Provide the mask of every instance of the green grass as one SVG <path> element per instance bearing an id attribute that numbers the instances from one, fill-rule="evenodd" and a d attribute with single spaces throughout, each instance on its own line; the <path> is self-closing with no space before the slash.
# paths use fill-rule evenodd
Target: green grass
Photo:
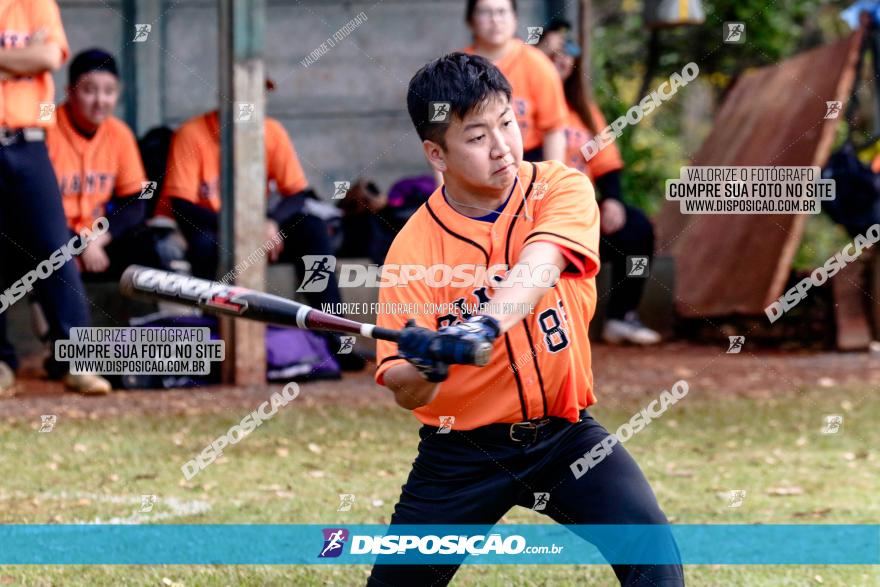
<path id="1" fill-rule="evenodd" d="M 156 494 L 160 499 L 142 523 L 386 523 L 415 454 L 418 424 L 408 413 L 384 404 L 358 409 L 293 403 L 189 482 L 184 481 L 179 467 L 247 413 L 183 417 L 145 416 L 111 420 L 66 420 L 61 416 L 53 432 L 40 435 L 37 422 L 21 422 L 0 426 L 0 523 L 71 523 L 137 516 L 141 494 Z M 626 444 L 650 480 L 665 512 L 676 523 L 876 523 L 880 516 L 880 428 L 880 401 L 873 390 L 862 388 L 808 390 L 801 394 L 767 399 L 723 398 L 692 387 L 691 394 Z M 368 567 L 196 566 L 116 566 L 20 567 L 0 566 L 0 585 L 351 585 L 364 583 Z M 880 585 L 880 567 L 688 566 L 686 573 L 690 585 Z M 455 585 L 616 585 L 610 568 L 564 566 L 464 566 Z M 611 430 L 650 400 L 620 404 L 607 397 L 591 413 Z M 823 414 L 844 414 L 844 428 L 836 435 L 820 434 Z M 547 520 L 531 510 L 514 509 L 504 519 L 512 523 L 540 523 Z M 741 508 L 728 508 L 723 492 L 741 488 L 748 492 Z M 357 495 L 352 512 L 336 513 L 339 492 Z M 796 488 L 796 495 L 771 495 L 771 488 Z M 203 507 L 202 513 L 186 513 L 185 507 Z"/>

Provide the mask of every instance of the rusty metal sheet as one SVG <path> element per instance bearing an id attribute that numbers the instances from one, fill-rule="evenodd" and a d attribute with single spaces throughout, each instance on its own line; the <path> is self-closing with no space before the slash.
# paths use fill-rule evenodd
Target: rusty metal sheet
<path id="1" fill-rule="evenodd" d="M 868 348 L 872 338 L 871 328 L 865 302 L 866 293 L 863 286 L 864 282 L 865 264 L 861 258 L 855 262 L 848 265 L 830 280 L 834 304 L 834 313 L 836 329 L 836 344 L 838 349 L 844 351 L 864 350 Z"/>
<path id="2" fill-rule="evenodd" d="M 713 129 L 694 158 L 692 165 L 729 165 L 823 166 L 829 156 L 838 120 L 824 119 L 827 101 L 838 100 L 846 104 L 852 87 L 862 34 L 858 31 L 846 38 L 799 55 L 774 65 L 746 72 L 730 91 L 717 114 Z M 676 309 L 682 317 L 695 317 L 740 314 L 762 314 L 764 307 L 781 294 L 802 235 L 805 219 L 804 215 L 682 215 L 677 202 L 667 202 L 657 220 L 657 254 L 672 254 L 676 262 Z"/>

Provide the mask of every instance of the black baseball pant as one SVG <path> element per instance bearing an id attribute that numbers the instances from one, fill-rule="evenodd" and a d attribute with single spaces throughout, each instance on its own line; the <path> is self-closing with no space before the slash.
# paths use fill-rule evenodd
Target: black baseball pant
<path id="1" fill-rule="evenodd" d="M 649 265 L 654 253 L 654 231 L 650 221 L 642 211 L 626 204 L 626 221 L 623 227 L 615 233 L 601 236 L 599 252 L 602 265 L 611 264 L 611 290 L 606 314 L 608 318 L 622 320 L 628 312 L 636 310 L 641 300 L 647 279 L 627 277 L 626 256 L 645 256 L 649 258 Z"/>
<path id="2" fill-rule="evenodd" d="M 0 246 L 3 250 L 2 269 L 4 289 L 41 263 L 70 239 L 58 184 L 43 141 L 28 142 L 21 141 L 0 147 Z M 33 290 L 45 314 L 49 329 L 48 336 L 51 341 L 69 338 L 70 327 L 89 326 L 88 304 L 78 270 L 71 259 L 45 279 L 37 279 L 33 284 Z M 0 360 L 16 369 L 17 363 L 14 348 L 7 338 L 5 316 L 0 313 Z M 51 359 L 45 364 L 51 376 L 58 377 L 66 371 L 67 363 L 58 363 Z"/>
<path id="3" fill-rule="evenodd" d="M 436 434 L 437 428 L 428 426 L 421 427 L 418 453 L 390 524 L 450 524 L 493 525 L 516 504 L 530 509 L 534 504 L 536 491 L 550 494 L 544 513 L 560 524 L 579 525 L 668 524 L 646 479 L 633 459 L 619 443 L 607 457 L 577 480 L 569 466 L 610 434 L 584 410 L 580 421 L 574 424 L 558 419 L 540 429 L 536 441 L 526 445 L 498 436 L 491 440 L 480 436 L 478 428 L 475 433 L 452 431 L 447 434 Z M 408 585 L 435 586 L 449 584 L 459 565 L 391 565 L 377 564 L 373 568 L 368 587 Z M 682 565 L 633 565 L 613 564 L 612 568 L 622 586 L 668 587 L 684 585 Z M 664 544 L 657 544 L 657 533 L 651 532 L 651 544 L 626 546 L 629 553 L 643 548 L 654 553 L 663 552 L 667 560 L 679 560 L 678 550 L 670 532 Z M 596 548 L 608 555 L 615 545 L 595 543 Z"/>

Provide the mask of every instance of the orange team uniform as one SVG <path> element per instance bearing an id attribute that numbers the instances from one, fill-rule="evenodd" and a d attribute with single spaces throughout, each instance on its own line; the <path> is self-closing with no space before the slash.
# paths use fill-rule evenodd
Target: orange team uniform
<path id="1" fill-rule="evenodd" d="M 58 180 L 68 226 L 75 232 L 91 226 L 95 219 L 104 213 L 106 203 L 114 196 L 129 196 L 140 192 L 146 177 L 134 135 L 125 123 L 111 115 L 105 120 L 91 139 L 85 137 L 76 131 L 71 122 L 68 104 L 63 104 L 57 111 L 57 126 L 48 130 L 46 142 L 50 157 Z"/>
<path id="2" fill-rule="evenodd" d="M 421 422 L 438 427 L 440 416 L 455 416 L 455 429 L 467 430 L 493 423 L 511 423 L 553 415 L 576 423 L 580 410 L 594 403 L 588 324 L 596 308 L 595 276 L 599 269 L 599 214 L 592 186 L 583 174 L 556 161 L 536 163 L 521 163 L 517 181 L 499 217 L 492 223 L 469 218 L 451 208 L 439 188 L 426 203 L 412 216 L 394 240 L 386 258 L 386 264 L 471 264 L 483 267 L 502 264 L 513 268 L 525 244 L 542 241 L 552 242 L 562 248 L 570 264 L 555 287 L 537 304 L 533 312 L 494 342 L 490 363 L 483 367 L 452 365 L 433 402 L 413 411 Z M 481 286 L 456 287 L 456 278 L 446 287 L 430 287 L 422 280 L 380 289 L 380 308 L 378 325 L 401 330 L 409 318 L 415 318 L 417 325 L 434 330 L 467 318 L 476 306 L 495 294 L 488 277 Z M 376 381 L 383 386 L 385 371 L 406 361 L 396 355 L 396 344 L 378 340 Z M 454 313 L 444 312 L 450 306 L 457 307 Z M 524 211 L 523 192 L 526 197 L 527 216 Z"/>
<path id="3" fill-rule="evenodd" d="M 512 89 L 511 104 L 522 133 L 524 152 L 542 146 L 545 133 L 562 128 L 567 118 L 567 105 L 561 80 L 557 71 L 551 61 L 543 52 L 517 39 L 513 48 L 509 50 L 505 56 L 494 64 L 510 83 Z M 474 47 L 470 46 L 461 51 L 470 54 L 475 54 Z"/>
<path id="4" fill-rule="evenodd" d="M 575 110 L 569 109 L 565 127 L 566 145 L 566 152 L 565 163 L 570 166 L 586 174 L 592 182 L 597 178 L 610 172 L 619 170 L 623 168 L 623 160 L 615 143 L 609 144 L 588 161 L 584 158 L 581 148 L 593 137 L 593 133 L 588 129 Z M 595 126 L 600 130 L 606 128 L 607 124 L 598 108 L 590 102 L 589 106 Z"/>
<path id="5" fill-rule="evenodd" d="M 67 59 L 69 52 L 68 42 L 63 28 L 57 3 L 53 0 L 0 0 L 0 51 L 4 48 L 20 48 L 25 46 L 32 35 L 42 28 L 46 31 L 46 43 L 56 43 L 62 50 L 63 60 Z M 54 82 L 49 71 L 38 74 L 0 82 L 0 127 L 17 128 L 39 126 L 48 127 L 54 125 L 55 117 L 51 109 L 55 94 Z M 40 117 L 43 108 L 47 110 Z"/>
<path id="6" fill-rule="evenodd" d="M 160 201 L 155 214 L 173 217 L 169 197 L 177 197 L 216 212 L 220 211 L 221 203 L 219 190 L 220 170 L 220 134 L 218 112 L 214 111 L 189 119 L 175 132 L 170 149 L 165 180 Z M 278 192 L 285 196 L 299 193 L 309 186 L 294 147 L 280 122 L 267 116 L 265 120 L 265 142 L 267 173 L 267 196 L 273 182 Z"/>

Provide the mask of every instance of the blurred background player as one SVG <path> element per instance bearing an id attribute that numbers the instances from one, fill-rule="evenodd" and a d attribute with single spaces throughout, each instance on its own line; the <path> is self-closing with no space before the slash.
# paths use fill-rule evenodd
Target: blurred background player
<path id="1" fill-rule="evenodd" d="M 150 230 L 146 225 L 146 199 L 140 199 L 141 193 L 150 191 L 134 135 L 125 123 L 113 115 L 120 93 L 117 65 L 112 55 L 100 49 L 89 49 L 77 55 L 70 63 L 66 102 L 57 108 L 57 125 L 48 131 L 47 144 L 49 153 L 59 184 L 68 227 L 72 235 L 91 225 L 97 217 L 106 216 L 110 222 L 108 231 L 92 241 L 77 260 L 85 278 L 116 280 L 129 264 L 139 264 L 158 267 L 162 266 L 152 241 Z"/>
<path id="2" fill-rule="evenodd" d="M 409 218 L 428 198 L 436 188 L 437 183 L 433 175 L 408 176 L 395 182 L 387 192 L 382 192 L 374 181 L 361 177 L 337 204 L 343 215 L 341 224 L 342 242 L 336 254 L 341 257 L 362 257 L 366 254 L 372 262 L 381 265 L 394 238 Z"/>
<path id="3" fill-rule="evenodd" d="M 54 0 L 7 0 L 0 5 L 0 96 L 0 241 L 4 250 L 2 270 L 6 286 L 19 279 L 70 240 L 58 186 L 45 143 L 46 129 L 55 123 L 54 87 L 51 72 L 59 69 L 68 56 L 69 50 L 58 7 Z M 47 319 L 50 348 L 54 348 L 53 340 L 68 339 L 71 327 L 87 326 L 90 322 L 87 301 L 75 263 L 67 262 L 45 279 L 37 279 L 32 286 Z M 45 365 L 50 377 L 61 378 L 70 390 L 88 393 L 105 393 L 110 390 L 106 380 L 94 375 L 72 375 L 67 370 L 69 364 L 57 362 L 50 356 Z M 18 366 L 15 351 L 6 336 L 5 316 L 0 313 L 0 391 L 14 384 L 13 370 Z"/>
<path id="4" fill-rule="evenodd" d="M 220 206 L 220 132 L 218 111 L 214 110 L 187 120 L 174 134 L 168 159 L 166 176 L 156 214 L 174 217 L 187 242 L 187 254 L 194 276 L 217 280 L 218 258 L 218 227 Z M 317 198 L 309 186 L 293 144 L 280 122 L 267 116 L 265 120 L 265 137 L 267 184 L 267 198 L 273 187 L 281 196 L 281 202 L 266 214 L 265 235 L 267 245 L 274 245 L 267 253 L 269 263 L 288 262 L 293 264 L 301 280 L 307 276 L 303 255 L 333 255 L 327 224 L 322 219 L 306 212 L 306 198 Z M 335 276 L 332 272 L 328 276 L 326 289 L 303 294 L 311 307 L 321 308 L 322 304 L 342 304 Z M 354 353 L 336 356 L 343 369 L 357 370 L 364 366 L 363 358 Z M 326 334 L 332 353 L 340 347 L 339 334 Z M 275 239 L 281 230 L 283 239 Z"/>
<path id="5" fill-rule="evenodd" d="M 610 143 L 587 162 L 581 151 L 582 146 L 606 126 L 606 121 L 594 101 L 588 100 L 587 85 L 576 61 L 581 52 L 580 48 L 569 36 L 570 24 L 563 20 L 554 20 L 546 29 L 538 46 L 551 60 L 556 67 L 562 80 L 567 107 L 567 117 L 564 129 L 566 144 L 565 164 L 587 174 L 598 190 L 601 221 L 600 257 L 603 265 L 611 267 L 611 287 L 602 337 L 608 343 L 655 344 L 661 341 L 660 335 L 640 322 L 636 311 L 642 297 L 646 279 L 627 277 L 626 258 L 631 255 L 652 258 L 654 249 L 654 234 L 651 222 L 640 210 L 624 203 L 621 198 L 621 175 L 623 161 L 616 144 Z"/>
<path id="6" fill-rule="evenodd" d="M 476 54 L 488 59 L 500 70 L 512 86 L 512 106 L 523 137 L 524 161 L 558 160 L 562 161 L 565 155 L 565 138 L 563 129 L 567 115 L 567 111 L 561 82 L 550 61 L 538 50 L 515 36 L 517 25 L 515 0 L 468 0 L 466 8 L 466 21 L 473 35 L 473 45 L 462 50 L 466 53 Z"/>

